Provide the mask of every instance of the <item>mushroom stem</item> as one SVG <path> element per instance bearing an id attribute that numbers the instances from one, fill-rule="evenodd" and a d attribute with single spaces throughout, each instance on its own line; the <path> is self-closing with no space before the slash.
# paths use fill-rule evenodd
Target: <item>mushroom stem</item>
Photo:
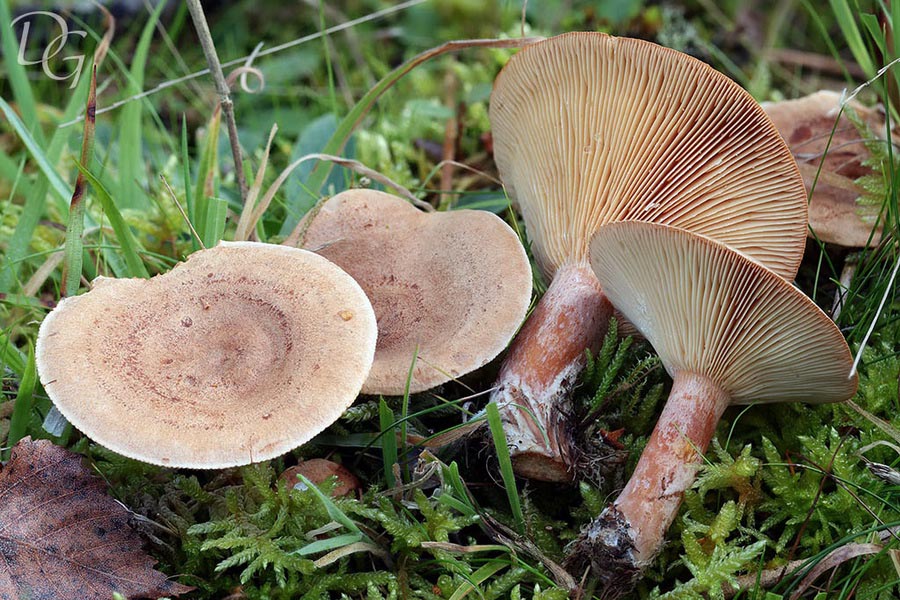
<path id="1" fill-rule="evenodd" d="M 588 559 L 604 584 L 619 584 L 636 575 L 651 562 L 663 544 L 666 532 L 676 516 L 685 492 L 694 482 L 702 457 L 713 436 L 718 422 L 731 400 L 723 388 L 705 376 L 682 371 L 675 374 L 672 390 L 664 409 L 628 483 L 615 502 L 590 524 L 576 544 L 571 561 L 576 570 Z"/>
<path id="2" fill-rule="evenodd" d="M 514 467 L 517 473 L 530 478 L 547 481 L 571 481 L 572 448 L 569 420 L 564 403 L 586 361 L 585 349 L 597 350 L 613 309 L 603 293 L 589 265 L 585 262 L 567 263 L 558 269 L 550 286 L 514 341 L 498 377 L 497 388 L 490 399 L 499 405 Z"/>
<path id="3" fill-rule="evenodd" d="M 666 532 L 676 516 L 685 491 L 693 484 L 699 465 L 715 431 L 716 426 L 729 402 L 728 394 L 713 381 L 701 375 L 679 372 L 675 377 L 669 398 L 653 432 L 627 485 L 614 504 L 633 530 L 636 564 L 649 564 L 661 546 Z"/>

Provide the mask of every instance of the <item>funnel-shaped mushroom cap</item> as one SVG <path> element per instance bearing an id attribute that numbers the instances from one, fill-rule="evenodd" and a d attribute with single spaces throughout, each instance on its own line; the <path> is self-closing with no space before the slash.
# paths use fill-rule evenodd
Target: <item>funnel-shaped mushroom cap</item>
<path id="1" fill-rule="evenodd" d="M 373 367 L 363 389 L 363 393 L 402 395 L 414 357 L 418 355 L 410 386 L 412 393 L 425 390 L 484 366 L 504 349 L 525 317 L 531 296 L 532 275 L 527 255 L 514 231 L 498 217 L 485 211 L 465 210 L 425 214 L 403 200 L 385 193 L 368 190 L 351 190 L 335 196 L 322 206 L 307 229 L 303 245 L 336 263 L 356 279 L 369 296 L 378 320 L 379 338 Z"/>
<path id="2" fill-rule="evenodd" d="M 733 403 L 791 401 L 834 402 L 848 399 L 856 391 L 857 376 L 849 377 L 852 361 L 848 346 L 835 324 L 805 295 L 778 276 L 736 252 L 709 239 L 676 228 L 641 222 L 621 222 L 601 227 L 591 241 L 592 267 L 610 300 L 652 344 L 672 377 L 680 370 L 707 377 L 727 392 Z"/>
<path id="3" fill-rule="evenodd" d="M 125 456 L 160 465 L 194 468 L 223 468 L 272 458 L 304 443 L 337 419 L 356 397 L 373 361 L 377 324 L 368 298 L 352 278 L 322 257 L 306 251 L 280 246 L 246 242 L 228 243 L 196 253 L 168 273 L 149 279 L 98 279 L 90 293 L 64 300 L 42 322 L 35 351 L 41 382 L 60 411 L 72 424 L 97 442 Z"/>
<path id="4" fill-rule="evenodd" d="M 603 223 L 626 219 L 659 222 L 702 233 L 752 256 L 785 278 L 793 278 L 801 259 L 806 237 L 807 207 L 803 182 L 788 148 L 757 102 L 729 78 L 687 55 L 647 42 L 595 33 L 570 33 L 528 46 L 512 58 L 496 79 L 490 105 L 495 159 L 506 189 L 522 210 L 534 254 L 545 274 L 550 275 L 566 260 L 587 260 L 589 237 Z"/>
<path id="5" fill-rule="evenodd" d="M 821 241 L 848 247 L 863 247 L 870 243 L 877 244 L 881 237 L 880 227 L 870 238 L 879 210 L 878 205 L 864 205 L 856 202 L 865 190 L 855 182 L 861 176 L 874 174 L 873 169 L 861 163 L 871 156 L 866 144 L 866 137 L 847 115 L 851 113 L 870 130 L 873 136 L 884 136 L 886 117 L 879 111 L 865 107 L 857 102 L 850 102 L 841 114 L 841 94 L 830 91 L 820 91 L 802 98 L 762 105 L 794 153 L 807 188 L 814 191 L 809 206 L 809 220 L 811 229 Z"/>

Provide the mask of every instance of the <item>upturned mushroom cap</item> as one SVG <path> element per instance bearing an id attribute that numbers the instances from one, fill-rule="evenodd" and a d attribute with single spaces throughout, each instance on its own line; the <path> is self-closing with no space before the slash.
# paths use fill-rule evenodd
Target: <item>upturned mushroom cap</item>
<path id="1" fill-rule="evenodd" d="M 477 369 L 496 357 L 506 346 L 526 315 L 531 296 L 532 276 L 527 255 L 514 231 L 498 217 L 485 211 L 466 210 L 424 213 L 401 199 L 382 192 L 367 190 L 349 190 L 333 197 L 321 207 L 307 229 L 303 245 L 341 266 L 358 282 L 370 298 L 378 320 L 379 337 L 374 363 L 362 393 L 403 395 L 413 358 L 418 355 L 410 384 L 410 392 L 423 391 Z"/>
<path id="2" fill-rule="evenodd" d="M 193 468 L 224 468 L 272 458 L 304 443 L 335 421 L 356 397 L 373 361 L 377 325 L 370 303 L 356 281 L 333 264 L 311 252 L 275 245 L 244 242 L 224 244 L 195 253 L 168 273 L 149 279 L 98 279 L 90 293 L 65 299 L 42 321 L 35 354 L 41 382 L 58 409 L 72 424 L 97 442 L 125 456 L 160 465 Z"/>
<path id="3" fill-rule="evenodd" d="M 754 257 L 783 277 L 793 278 L 800 263 L 806 238 L 807 206 L 803 182 L 789 150 L 758 103 L 734 82 L 708 66 L 684 54 L 648 42 L 593 33 L 569 33 L 528 46 L 512 57 L 495 81 L 490 106 L 495 160 L 508 193 L 521 208 L 537 262 L 548 277 L 567 260 L 587 261 L 589 237 L 603 223 L 627 219 L 660 222 L 705 234 Z"/>
<path id="4" fill-rule="evenodd" d="M 704 237 L 664 225 L 623 221 L 599 228 L 591 243 L 592 266 L 610 300 L 652 344 L 672 377 L 681 370 L 706 377 L 725 390 L 733 403 L 798 401 L 818 403 L 844 401 L 856 392 L 857 376 L 849 377 L 852 359 L 846 342 L 835 324 L 805 295 L 784 280 L 743 255 Z"/>
<path id="5" fill-rule="evenodd" d="M 862 164 L 870 155 L 864 135 L 848 117 L 847 112 L 851 112 L 877 136 L 884 136 L 885 118 L 881 112 L 852 101 L 847 105 L 836 124 L 840 112 L 841 94 L 830 91 L 820 91 L 802 98 L 762 105 L 788 144 L 798 163 L 807 189 L 813 191 L 809 206 L 809 222 L 812 230 L 820 240 L 846 247 L 863 247 L 870 243 L 875 246 L 881 239 L 881 227 L 872 235 L 879 207 L 862 205 L 856 201 L 864 192 L 855 180 L 875 172 Z"/>

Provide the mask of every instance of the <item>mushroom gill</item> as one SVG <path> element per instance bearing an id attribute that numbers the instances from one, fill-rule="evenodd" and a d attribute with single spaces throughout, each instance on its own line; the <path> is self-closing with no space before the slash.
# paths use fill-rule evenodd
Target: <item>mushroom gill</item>
<path id="1" fill-rule="evenodd" d="M 513 461 L 520 474 L 544 480 L 571 480 L 574 455 L 566 400 L 585 362 L 585 349 L 596 350 L 612 310 L 588 264 L 588 244 L 591 234 L 604 223 L 628 219 L 669 224 L 706 234 L 756 259 L 787 279 L 793 277 L 801 260 L 806 235 L 807 207 L 803 183 L 793 158 L 771 121 L 751 96 L 728 78 L 688 55 L 647 42 L 595 33 L 569 33 L 528 46 L 512 57 L 496 79 L 490 105 L 495 159 L 507 192 L 520 209 L 537 263 L 551 286 L 511 346 L 491 400 L 500 404 Z"/>

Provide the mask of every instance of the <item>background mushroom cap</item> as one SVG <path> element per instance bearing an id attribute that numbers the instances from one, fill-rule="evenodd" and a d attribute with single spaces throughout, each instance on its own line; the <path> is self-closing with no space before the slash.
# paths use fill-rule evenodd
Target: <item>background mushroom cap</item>
<path id="1" fill-rule="evenodd" d="M 125 456 L 160 465 L 194 468 L 221 468 L 270 459 L 304 443 L 337 419 L 353 401 L 368 373 L 375 351 L 376 323 L 370 303 L 355 281 L 331 262 L 310 252 L 276 245 L 230 242 L 196 253 L 164 275 L 149 279 L 99 279 L 90 293 L 65 299 L 42 321 L 35 351 L 41 382 L 59 410 L 72 424 L 97 442 Z"/>
<path id="2" fill-rule="evenodd" d="M 332 497 L 343 497 L 362 487 L 358 478 L 342 465 L 326 459 L 318 458 L 313 458 L 302 461 L 298 464 L 289 468 L 278 477 L 289 489 L 300 486 L 300 489 L 305 489 L 305 485 L 299 480 L 298 475 L 302 475 L 318 486 L 333 476 L 337 478 L 337 483 L 331 493 Z"/>
<path id="3" fill-rule="evenodd" d="M 684 54 L 648 42 L 593 33 L 569 33 L 528 46 L 512 57 L 495 81 L 490 106 L 495 160 L 507 191 L 522 210 L 535 258 L 546 275 L 551 276 L 565 260 L 587 260 L 589 237 L 603 223 L 628 219 L 666 223 L 704 234 L 749 254 L 785 278 L 793 278 L 799 265 L 806 238 L 807 204 L 802 180 L 788 148 L 758 103 L 734 82 L 703 63 Z"/>
<path id="4" fill-rule="evenodd" d="M 709 377 L 728 393 L 733 403 L 796 401 L 820 403 L 846 400 L 856 392 L 857 376 L 849 377 L 852 359 L 846 342 L 835 324 L 806 296 L 783 279 L 744 256 L 712 240 L 679 229 L 651 223 L 623 222 L 605 225 L 597 231 L 591 242 L 591 264 L 610 301 L 619 308 L 652 344 L 672 377 L 681 370 Z"/>
<path id="5" fill-rule="evenodd" d="M 865 136 L 847 116 L 850 111 L 877 136 L 884 136 L 885 116 L 880 111 L 866 107 L 855 101 L 848 104 L 837 123 L 842 95 L 832 91 L 820 91 L 799 99 L 761 104 L 795 155 L 807 189 L 813 191 L 809 206 L 809 225 L 821 241 L 848 247 L 863 247 L 868 245 L 880 206 L 858 204 L 857 199 L 865 192 L 854 180 L 875 172 L 861 163 L 871 156 L 866 144 Z M 871 237 L 871 244 L 875 245 L 881 240 L 881 227 Z M 827 151 L 823 164 L 821 155 Z"/>
<path id="6" fill-rule="evenodd" d="M 334 196 L 320 208 L 306 231 L 304 247 L 315 251 L 347 270 L 368 294 L 378 319 L 379 337 L 374 363 L 362 393 L 403 395 L 409 371 L 418 346 L 418 356 L 410 387 L 411 392 L 420 392 L 477 369 L 496 357 L 507 345 L 526 315 L 531 296 L 532 274 L 527 255 L 514 231 L 496 215 L 484 211 L 466 210 L 424 213 L 398 197 L 372 190 L 350 190 Z"/>

